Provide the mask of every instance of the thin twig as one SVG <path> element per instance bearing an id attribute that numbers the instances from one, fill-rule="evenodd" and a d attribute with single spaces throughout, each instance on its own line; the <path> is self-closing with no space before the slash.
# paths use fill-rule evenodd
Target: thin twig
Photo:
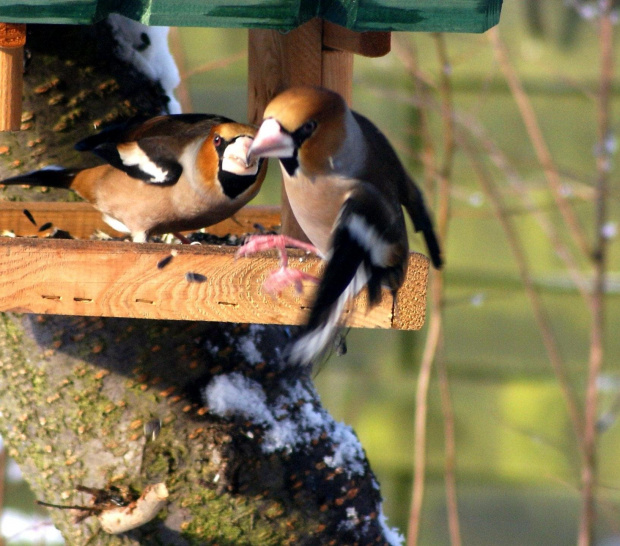
<path id="1" fill-rule="evenodd" d="M 562 241 L 557 228 L 547 214 L 534 202 L 529 193 L 525 183 L 505 154 L 498 146 L 475 117 L 460 111 L 453 110 L 454 121 L 461 129 L 465 130 L 475 137 L 497 167 L 502 170 L 524 204 L 527 211 L 532 212 L 534 216 L 547 236 L 556 254 L 563 261 L 568 273 L 583 299 L 589 306 L 590 294 L 590 287 L 585 276 L 580 270 L 576 260 L 570 248 Z M 416 77 L 429 86 L 436 87 L 431 78 L 415 67 L 408 57 L 406 49 L 401 45 L 400 40 L 396 39 L 393 42 L 393 50 L 409 71 L 414 70 Z M 410 97 L 401 100 L 412 103 L 419 108 L 439 110 L 441 108 L 434 99 L 427 95 L 427 97 Z M 425 164 L 425 168 L 431 168 L 431 166 Z"/>
<path id="2" fill-rule="evenodd" d="M 244 50 L 226 57 L 205 63 L 191 70 L 189 70 L 181 74 L 182 79 L 186 79 L 198 74 L 221 68 L 225 68 L 234 63 L 242 60 L 247 57 L 247 51 Z"/>
<path id="3" fill-rule="evenodd" d="M 597 461 L 596 442 L 597 436 L 598 390 L 597 381 L 601 372 L 604 358 L 604 330 L 607 241 L 603 230 L 607 216 L 606 204 L 609 182 L 610 160 L 607 144 L 611 122 L 611 89 L 613 78 L 613 41 L 612 0 L 604 0 L 598 4 L 601 11 L 599 26 L 599 41 L 601 65 L 597 113 L 598 141 L 596 164 L 597 176 L 595 207 L 595 244 L 592 258 L 594 267 L 594 282 L 591 305 L 591 331 L 585 404 L 584 449 L 585 458 L 582 470 L 582 508 L 578 542 L 579 546 L 588 546 L 593 543 L 596 517 L 595 505 L 597 482 Z"/>
<path id="4" fill-rule="evenodd" d="M 443 347 L 443 336 L 444 290 L 443 275 L 439 272 L 433 276 L 432 297 L 432 313 L 440 317 L 436 365 L 438 370 L 441 399 L 444 422 L 445 454 L 444 476 L 445 482 L 447 508 L 451 545 L 460 546 L 461 542 L 455 474 L 456 458 L 456 449 L 454 427 L 454 416 L 450 392 L 447 368 Z M 453 104 L 451 78 L 451 65 L 448 55 L 444 35 L 438 33 L 433 35 L 435 41 L 440 67 L 439 88 L 441 99 L 441 116 L 443 128 L 442 140 L 444 145 L 444 155 L 442 165 L 438 174 L 438 211 L 436 223 L 440 238 L 445 247 L 450 219 L 451 185 L 455 151 Z"/>
<path id="5" fill-rule="evenodd" d="M 417 382 L 415 419 L 414 478 L 412 497 L 407 537 L 407 546 L 416 546 L 418 543 L 425 484 L 426 456 L 426 421 L 428 406 L 428 392 L 432 368 L 441 335 L 442 326 L 441 313 L 432 312 L 429 319 L 429 324 Z"/>
<path id="6" fill-rule="evenodd" d="M 5 484 L 6 464 L 7 458 L 6 451 L 3 445 L 0 448 L 0 520 L 2 520 L 3 512 L 4 508 L 5 494 Z M 5 546 L 5 541 L 4 537 L 0 534 L 0 546 Z"/>
<path id="7" fill-rule="evenodd" d="M 460 113 L 455 116 L 455 121 L 459 124 L 460 128 L 467 131 L 474 136 L 493 162 L 506 176 L 507 180 L 520 198 L 528 212 L 534 216 L 545 233 L 556 254 L 563 262 L 569 275 L 585 302 L 589 305 L 590 294 L 588 283 L 569 247 L 562 241 L 557 228 L 546 213 L 535 203 L 522 178 L 492 137 L 486 134 L 486 130 L 479 122 L 471 116 Z"/>
<path id="8" fill-rule="evenodd" d="M 466 152 L 475 171 L 484 193 L 488 198 L 503 229 L 516 262 L 519 275 L 529 301 L 549 359 L 564 396 L 572 426 L 580 447 L 582 447 L 581 435 L 583 420 L 577 396 L 566 370 L 566 366 L 562 356 L 546 310 L 534 283 L 523 246 L 509 216 L 506 212 L 501 195 L 491 175 L 478 157 L 478 153 L 467 137 L 457 132 L 457 141 L 462 149 Z"/>
<path id="9" fill-rule="evenodd" d="M 549 318 L 536 291 L 535 284 L 526 266 L 521 272 L 521 278 L 528 280 L 524 284 L 526 292 L 531 302 L 549 359 L 561 387 L 567 407 L 575 435 L 581 449 L 582 445 L 583 418 L 578 398 L 570 381 L 564 360 L 561 355 L 558 343 L 553 332 Z M 573 265 L 567 267 L 576 285 L 582 294 L 586 294 L 587 288 L 585 280 L 579 273 L 573 260 L 569 259 L 568 263 Z M 415 71 L 416 77 L 421 74 L 408 58 L 403 47 L 394 48 L 407 68 Z M 459 124 L 459 131 L 466 130 L 470 133 L 469 118 L 455 113 L 455 119 Z M 430 99 L 417 97 L 411 101 L 417 105 L 424 105 L 426 110 L 431 106 L 438 107 Z M 570 257 L 570 253 L 560 251 L 566 247 L 558 247 L 559 254 L 565 257 Z M 490 180 L 490 176 L 480 163 L 480 170 L 484 172 L 484 177 Z M 501 213 L 508 223 L 508 213 L 504 206 Z M 431 79 L 423 74 L 421 81 L 428 83 Z M 466 137 L 462 133 L 458 139 L 459 145 Z M 525 254 L 519 243 L 520 254 L 525 260 Z M 474 156 L 472 144 L 468 146 L 472 151 L 471 157 Z M 426 162 L 425 168 L 432 168 Z"/>
<path id="10" fill-rule="evenodd" d="M 546 142 L 529 98 L 514 67 L 510 61 L 505 45 L 500 38 L 498 28 L 494 27 L 487 32 L 490 41 L 499 66 L 506 80 L 520 112 L 531 142 L 553 194 L 558 208 L 573 239 L 584 256 L 590 256 L 590 248 L 583 230 L 575 213 L 564 195 L 560 176 Z"/>
<path id="11" fill-rule="evenodd" d="M 425 484 L 426 458 L 426 428 L 428 405 L 428 393 L 433 363 L 441 333 L 441 314 L 432 309 L 430 313 L 429 324 L 417 382 L 414 424 L 414 475 L 407 538 L 407 546 L 417 546 L 419 536 Z M 428 112 L 424 109 L 419 109 L 419 125 L 422 136 L 422 155 L 425 168 L 425 180 L 431 181 L 426 165 L 434 165 L 436 156 L 429 125 Z M 427 88 L 418 80 L 413 78 L 415 93 L 419 95 L 427 92 Z M 409 57 L 412 63 L 416 64 L 416 52 L 411 42 L 407 45 Z M 432 273 L 430 278 L 434 278 L 436 274 Z"/>

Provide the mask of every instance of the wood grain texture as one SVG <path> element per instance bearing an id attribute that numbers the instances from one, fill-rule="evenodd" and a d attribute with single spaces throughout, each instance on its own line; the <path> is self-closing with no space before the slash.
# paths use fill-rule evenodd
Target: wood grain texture
<path id="1" fill-rule="evenodd" d="M 352 103 L 352 92 L 353 70 L 354 56 L 352 52 L 328 49 L 322 51 L 322 73 L 321 82 L 322 86 L 337 92 L 343 97 L 350 106 Z"/>
<path id="2" fill-rule="evenodd" d="M 101 214 L 89 204 L 84 202 L 69 203 L 61 202 L 14 202 L 0 201 L 0 231 L 7 230 L 12 231 L 19 236 L 34 236 L 41 235 L 38 231 L 38 227 L 33 225 L 23 212 L 25 208 L 30 212 L 39 226 L 51 221 L 54 226 L 67 231 L 74 237 L 78 239 L 89 239 L 96 230 L 100 230 L 112 236 L 120 236 L 124 235 L 109 227 L 102 219 Z M 259 232 L 261 227 L 269 231 L 277 230 L 280 224 L 279 208 L 271 206 L 246 206 L 232 217 L 206 229 L 210 233 L 219 236 L 224 236 L 229 234 L 240 235 Z M 45 231 L 43 236 L 50 232 Z"/>
<path id="3" fill-rule="evenodd" d="M 322 20 L 315 18 L 286 34 L 274 30 L 250 29 L 248 37 L 248 118 L 251 123 L 260 123 L 266 106 L 271 99 L 286 88 L 301 85 L 321 85 Z"/>
<path id="4" fill-rule="evenodd" d="M 259 124 L 262 120 L 264 109 L 271 99 L 282 91 L 290 87 L 302 85 L 310 85 L 317 86 L 322 84 L 322 20 L 315 18 L 286 34 L 271 30 L 253 29 L 249 30 L 248 55 L 248 118 L 251 123 Z M 286 193 L 282 185 L 282 201 L 281 212 L 282 232 L 297 239 L 307 241 L 307 237 L 292 214 Z"/>
<path id="5" fill-rule="evenodd" d="M 315 286 L 307 285 L 303 296 L 298 296 L 291 288 L 275 299 L 263 291 L 262 284 L 267 274 L 279 266 L 276 254 L 239 259 L 234 258 L 235 249 L 230 247 L 150 244 L 19 238 L 0 238 L 0 311 L 52 314 L 230 322 L 285 324 L 304 324 Z M 410 271 L 420 271 L 401 290 L 415 291 L 405 299 L 414 306 L 406 312 L 415 319 L 394 321 L 402 312 L 395 311 L 393 298 L 386 290 L 380 304 L 368 312 L 365 293 L 356 299 L 352 309 L 347 312 L 347 324 L 357 327 L 388 328 L 420 328 L 424 320 L 425 286 L 418 281 L 428 268 L 428 259 L 414 252 L 411 256 Z M 321 261 L 298 251 L 291 251 L 291 264 L 308 272 L 320 275 Z M 162 269 L 157 268 L 158 262 L 169 255 L 173 247 L 177 255 Z M 197 273 L 207 278 L 204 282 L 187 282 L 187 272 Z"/>

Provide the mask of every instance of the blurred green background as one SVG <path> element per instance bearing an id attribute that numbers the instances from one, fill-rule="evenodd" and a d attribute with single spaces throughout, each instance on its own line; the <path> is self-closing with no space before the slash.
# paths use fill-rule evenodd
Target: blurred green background
<path id="1" fill-rule="evenodd" d="M 445 354 L 455 415 L 459 512 L 464 545 L 575 545 L 579 512 L 579 454 L 562 395 L 548 361 L 509 246 L 465 154 L 457 150 L 452 180 L 449 236 L 445 244 L 446 270 Z M 599 56 L 596 23 L 582 20 L 561 0 L 524 2 L 505 1 L 499 28 L 532 101 L 549 146 L 590 240 L 594 238 L 592 192 L 595 177 L 596 103 L 593 98 L 599 79 Z M 405 533 L 411 496 L 414 440 L 413 423 L 417 375 L 426 332 L 352 330 L 348 337 L 348 355 L 333 358 L 318 371 L 316 380 L 325 406 L 335 417 L 353 427 L 365 448 L 382 490 L 388 523 Z M 559 223 L 544 177 L 512 97 L 494 59 L 488 38 L 483 35 L 446 35 L 456 111 L 478 123 L 512 163 L 537 205 Z M 583 397 L 587 370 L 590 314 L 532 214 L 522 208 L 503 172 L 491 168 L 523 241 L 535 280 L 548 311 L 576 390 Z M 183 28 L 177 34 L 192 110 L 219 113 L 246 121 L 247 30 Z M 600 414 L 610 411 L 611 426 L 599 437 L 600 482 L 598 544 L 620 544 L 620 433 L 614 409 L 620 395 L 620 335 L 620 245 L 615 237 L 610 242 L 607 314 L 606 365 L 600 383 Z M 387 134 L 414 175 L 421 176 L 417 107 L 411 78 L 395 52 L 378 59 L 355 58 L 353 107 L 368 116 Z M 427 482 L 420 545 L 449 545 L 443 480 L 444 436 L 440 397 L 435 373 L 429 392 Z M 401 34 L 396 38 L 416 44 L 421 70 L 437 81 L 440 69 L 432 36 Z M 254 203 L 278 203 L 280 193 L 278 167 L 273 163 L 263 191 Z M 618 177 L 615 169 L 608 203 L 611 228 L 617 227 L 620 211 Z M 435 105 L 428 108 L 436 146 L 441 150 L 441 120 Z M 413 249 L 425 251 L 420 238 L 412 237 Z M 614 110 L 620 106 L 615 78 Z"/>

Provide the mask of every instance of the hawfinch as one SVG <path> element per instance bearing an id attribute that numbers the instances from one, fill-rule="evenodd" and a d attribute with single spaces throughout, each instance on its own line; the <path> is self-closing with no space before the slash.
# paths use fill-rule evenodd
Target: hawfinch
<path id="1" fill-rule="evenodd" d="M 112 127 L 82 140 L 75 146 L 78 151 L 91 151 L 109 163 L 86 169 L 68 169 L 49 167 L 4 180 L 3 184 L 24 184 L 71 189 L 101 212 L 106 223 L 118 231 L 130 234 L 134 242 L 145 242 L 151 235 L 199 229 L 216 223 L 231 216 L 257 194 L 266 174 L 266 162 L 256 159 L 247 162 L 248 151 L 256 132 L 255 127 L 238 123 L 224 117 L 205 114 L 181 114 L 131 120 L 123 125 Z"/>
<path id="2" fill-rule="evenodd" d="M 289 361 L 301 364 L 310 363 L 320 356 L 335 338 L 345 303 L 367 285 L 370 305 L 380 301 L 382 285 L 395 293 L 403 282 L 408 261 L 408 240 L 402 207 L 406 208 L 416 230 L 423 233 L 432 262 L 437 269 L 442 266 L 441 250 L 421 193 L 407 173 L 385 136 L 365 117 L 349 109 L 344 99 L 336 93 L 322 88 L 299 87 L 289 89 L 274 98 L 267 106 L 262 123 L 249 151 L 251 157 L 276 157 L 280 161 L 286 193 L 294 216 L 316 250 L 327 262 L 307 324 L 289 349 Z M 311 250 L 311 245 L 301 244 L 282 236 L 250 239 L 238 254 L 243 255 L 271 247 L 283 250 L 285 244 Z M 272 287 L 291 282 L 299 285 L 304 275 L 297 270 L 282 268 L 268 281 Z"/>

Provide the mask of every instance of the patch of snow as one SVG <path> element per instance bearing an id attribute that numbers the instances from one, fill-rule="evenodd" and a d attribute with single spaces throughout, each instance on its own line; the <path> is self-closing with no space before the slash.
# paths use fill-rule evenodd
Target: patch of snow
<path id="1" fill-rule="evenodd" d="M 385 537 L 387 541 L 390 546 L 401 546 L 404 542 L 405 538 L 396 528 L 392 528 L 387 525 L 387 519 L 383 512 L 383 509 L 381 505 L 380 507 L 378 519 L 383 531 Z"/>
<path id="2" fill-rule="evenodd" d="M 219 352 L 220 350 L 219 346 L 215 345 L 212 344 L 211 341 L 206 341 L 205 344 L 205 348 L 212 356 L 216 356 Z"/>
<path id="3" fill-rule="evenodd" d="M 290 414 L 282 408 L 294 404 L 298 399 L 298 395 L 306 392 L 299 382 L 292 388 L 288 396 L 280 396 L 271 406 L 267 404 L 267 397 L 261 385 L 238 372 L 215 376 L 205 389 L 204 394 L 206 403 L 212 412 L 223 417 L 239 415 L 265 428 L 262 446 L 264 452 L 269 453 L 279 450 L 290 452 L 298 445 L 309 443 L 314 439 L 319 437 L 325 428 L 325 414 L 315 411 L 311 403 L 305 403 L 299 415 L 293 418 L 285 417 Z"/>
<path id="4" fill-rule="evenodd" d="M 273 417 L 266 403 L 266 395 L 261 385 L 257 382 L 246 377 L 239 372 L 220 375 L 213 378 L 207 386 L 204 393 L 207 405 L 213 413 L 223 417 L 228 417 L 240 415 L 257 423 L 266 425 L 273 422 Z"/>
<path id="5" fill-rule="evenodd" d="M 215 376 L 208 384 L 203 391 L 205 402 L 211 412 L 222 417 L 240 416 L 264 428 L 262 447 L 264 453 L 270 453 L 280 450 L 290 452 L 317 439 L 325 432 L 333 443 L 333 454 L 324 457 L 324 463 L 333 468 L 342 468 L 350 477 L 354 474 L 363 475 L 365 471 L 365 455 L 361 445 L 351 428 L 343 423 L 336 423 L 327 412 L 313 403 L 316 394 L 300 381 L 286 387 L 286 394 L 278 397 L 274 401 L 270 401 L 260 383 L 248 378 L 239 372 Z"/>
<path id="6" fill-rule="evenodd" d="M 342 530 L 351 531 L 357 527 L 360 522 L 357 511 L 355 507 L 346 507 L 346 517 L 347 519 L 339 523 L 339 529 Z"/>
<path id="7" fill-rule="evenodd" d="M 118 14 L 112 14 L 107 18 L 118 45 L 117 54 L 124 60 L 130 63 L 140 72 L 154 82 L 159 82 L 165 93 L 170 99 L 168 106 L 168 113 L 173 114 L 181 113 L 180 103 L 175 99 L 173 90 L 178 86 L 180 79 L 179 72 L 168 46 L 168 27 L 147 26 Z"/>
<path id="8" fill-rule="evenodd" d="M 241 352 L 248 364 L 254 365 L 258 364 L 264 360 L 260 352 L 256 346 L 255 339 L 250 335 L 239 338 L 237 346 Z"/>
<path id="9" fill-rule="evenodd" d="M 334 443 L 335 447 L 333 455 L 324 457 L 324 462 L 329 466 L 333 468 L 341 467 L 347 471 L 350 477 L 352 473 L 362 475 L 364 472 L 364 466 L 363 462 L 365 458 L 362 446 L 350 427 L 342 423 L 335 423 L 334 429 L 331 431 L 330 438 Z"/>

